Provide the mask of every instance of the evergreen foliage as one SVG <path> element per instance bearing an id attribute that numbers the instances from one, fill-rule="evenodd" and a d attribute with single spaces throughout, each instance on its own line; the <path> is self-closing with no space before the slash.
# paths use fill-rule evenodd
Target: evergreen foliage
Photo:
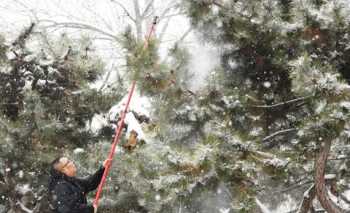
<path id="1" fill-rule="evenodd" d="M 224 76 L 225 81 L 218 81 L 224 86 L 220 92 L 224 95 L 236 94 L 236 100 L 240 100 L 241 108 L 245 110 L 240 112 L 238 116 L 227 116 L 237 121 L 246 120 L 245 125 L 237 125 L 236 121 L 231 128 L 232 134 L 244 134 L 250 137 L 243 137 L 244 141 L 255 141 L 257 150 L 265 149 L 282 157 L 289 156 L 290 162 L 282 171 L 283 178 L 288 183 L 299 176 L 303 166 L 311 163 L 319 149 L 327 141 L 332 141 L 335 147 L 348 143 L 342 136 L 348 125 L 349 117 L 347 106 L 349 99 L 349 89 L 347 71 L 347 48 L 349 28 L 348 17 L 345 13 L 346 7 L 341 1 L 203 1 L 184 1 L 193 26 L 202 32 L 202 37 L 209 42 L 219 45 L 223 50 L 221 54 L 222 70 L 220 76 Z M 274 134 L 285 130 L 289 134 Z M 264 130 L 253 133 L 254 128 Z M 256 195 L 262 195 L 267 192 L 262 191 Z M 335 168 L 326 172 L 336 172 Z M 256 177 L 247 179 L 254 180 L 260 178 Z"/>

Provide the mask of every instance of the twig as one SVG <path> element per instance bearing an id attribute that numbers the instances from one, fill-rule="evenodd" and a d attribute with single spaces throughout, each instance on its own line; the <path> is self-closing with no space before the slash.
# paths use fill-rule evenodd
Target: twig
<path id="1" fill-rule="evenodd" d="M 190 26 L 189 28 L 181 37 L 177 42 L 176 40 L 176 43 L 180 43 L 181 42 L 189 35 L 192 30 L 192 29 Z"/>
<path id="2" fill-rule="evenodd" d="M 258 108 L 271 108 L 278 107 L 288 104 L 300 101 L 305 100 L 312 97 L 313 96 L 309 96 L 305 97 L 302 97 L 287 101 L 271 105 L 251 105 L 251 107 Z"/>
<path id="3" fill-rule="evenodd" d="M 106 85 L 109 78 L 113 69 L 114 69 L 114 63 L 108 72 L 106 78 L 105 77 L 104 81 L 99 89 L 99 91 L 102 91 L 105 86 Z"/>
<path id="4" fill-rule="evenodd" d="M 112 0 L 110 1 L 116 4 L 123 9 L 123 10 L 130 19 L 135 23 L 136 23 L 136 19 L 133 17 L 131 15 L 124 5 L 120 3 L 117 1 Z"/>
<path id="5" fill-rule="evenodd" d="M 86 30 L 93 31 L 99 33 L 108 37 L 113 38 L 113 40 L 115 40 L 119 42 L 121 42 L 121 40 L 116 36 L 103 30 L 91 25 L 82 23 L 74 22 L 63 22 L 59 23 L 54 21 L 48 20 L 44 20 L 47 22 L 51 22 L 52 24 L 48 26 L 45 27 L 48 28 L 53 28 L 57 27 L 60 28 L 69 28 Z M 42 21 L 44 21 L 43 19 Z"/>
<path id="6" fill-rule="evenodd" d="M 285 189 L 278 191 L 273 192 L 277 194 L 281 193 L 285 193 L 289 191 L 291 191 L 298 188 L 302 187 L 313 182 L 314 181 L 311 180 L 307 181 L 303 183 L 296 183 L 289 187 Z"/>
<path id="7" fill-rule="evenodd" d="M 278 135 L 294 131 L 298 130 L 295 128 L 291 128 L 289 129 L 281 130 L 274 133 L 273 134 L 266 137 L 262 139 L 262 142 L 264 142 Z"/>
<path id="8" fill-rule="evenodd" d="M 154 2 L 154 0 L 150 0 L 145 9 L 141 15 L 141 17 L 145 18 L 146 15 L 148 11 L 152 6 Z"/>
<path id="9" fill-rule="evenodd" d="M 303 200 L 298 210 L 298 213 L 307 213 L 312 207 L 312 202 L 316 195 L 316 191 L 315 184 L 311 184 L 313 185 L 304 193 Z"/>

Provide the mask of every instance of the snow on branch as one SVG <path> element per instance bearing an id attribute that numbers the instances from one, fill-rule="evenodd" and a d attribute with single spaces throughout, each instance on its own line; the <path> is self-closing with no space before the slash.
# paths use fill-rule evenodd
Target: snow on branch
<path id="1" fill-rule="evenodd" d="M 295 128 L 291 128 L 289 129 L 281 130 L 274 133 L 268 136 L 265 137 L 265 139 L 264 137 L 262 141 L 264 142 L 276 136 L 287 133 L 298 130 Z"/>

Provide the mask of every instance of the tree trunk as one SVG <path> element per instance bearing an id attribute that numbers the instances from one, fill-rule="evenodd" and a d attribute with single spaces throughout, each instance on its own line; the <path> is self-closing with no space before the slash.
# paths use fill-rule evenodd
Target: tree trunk
<path id="1" fill-rule="evenodd" d="M 142 26 L 143 18 L 141 17 L 141 13 L 140 9 L 139 0 L 134 0 L 133 3 L 134 3 L 135 17 L 135 23 L 136 29 L 137 41 L 142 41 L 143 38 L 142 37 L 143 32 L 142 31 Z"/>
<path id="2" fill-rule="evenodd" d="M 327 161 L 327 160 L 331 145 L 331 140 L 327 139 L 322 145 L 318 156 L 317 157 L 315 164 L 315 178 L 316 194 L 319 201 L 323 208 L 329 213 L 340 213 L 344 211 L 341 209 L 333 203 L 330 199 L 327 194 L 327 189 L 325 181 L 325 168 Z"/>

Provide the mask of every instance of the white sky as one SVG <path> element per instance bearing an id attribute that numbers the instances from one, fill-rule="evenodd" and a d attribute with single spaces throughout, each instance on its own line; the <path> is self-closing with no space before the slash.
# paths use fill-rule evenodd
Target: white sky
<path id="1" fill-rule="evenodd" d="M 124 30 L 126 25 L 132 23 L 129 18 L 120 6 L 110 0 L 34 0 L 1 0 L 0 11 L 0 32 L 6 35 L 7 38 L 11 38 L 24 28 L 34 21 L 41 20 L 51 20 L 57 22 L 74 22 L 85 23 L 99 28 L 113 35 L 117 35 Z M 219 61 L 215 48 L 200 43 L 193 33 L 190 33 L 183 42 L 189 49 L 192 56 L 190 64 L 190 70 L 194 72 L 195 79 L 196 84 L 193 84 L 191 89 L 195 89 L 204 82 L 207 74 Z M 190 27 L 187 17 L 181 15 L 171 17 L 161 45 L 160 52 L 161 56 L 165 56 L 167 51 Z M 104 40 L 98 40 L 96 43 L 98 47 L 96 49 L 106 62 L 111 63 L 115 61 L 120 56 L 120 49 L 116 48 L 117 44 Z M 160 16 L 167 7 L 176 1 L 171 0 L 155 0 L 154 6 L 156 15 Z M 122 4 L 130 13 L 133 17 L 133 7 L 132 0 L 114 0 Z M 160 35 L 167 20 L 163 19 L 157 26 L 155 34 Z M 66 30 L 72 35 L 78 35 L 82 33 L 87 33 L 87 31 L 77 30 Z M 145 0 L 139 0 L 141 9 L 145 7 Z M 147 22 L 143 28 L 145 34 L 150 24 Z M 90 36 L 98 35 L 88 31 Z M 48 33 L 55 33 L 49 28 Z M 149 22 L 154 18 L 150 15 Z M 175 14 L 175 12 L 169 12 L 169 14 Z M 47 24 L 47 22 L 43 22 L 40 24 Z"/>

